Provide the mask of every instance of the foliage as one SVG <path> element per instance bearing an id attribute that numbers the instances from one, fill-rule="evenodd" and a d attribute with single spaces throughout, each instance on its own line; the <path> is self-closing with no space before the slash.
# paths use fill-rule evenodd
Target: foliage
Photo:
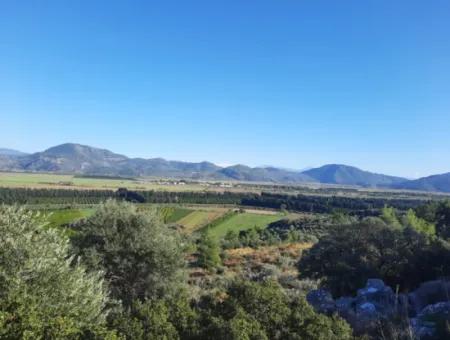
<path id="1" fill-rule="evenodd" d="M 110 326 L 115 329 L 119 335 L 129 339 L 192 339 L 198 334 L 197 323 L 197 315 L 195 310 L 191 308 L 188 298 L 186 294 L 176 294 L 167 299 L 157 299 L 147 300 L 143 302 L 139 301 L 134 301 L 130 307 L 122 311 L 118 310 L 110 319 Z"/>
<path id="2" fill-rule="evenodd" d="M 134 302 L 129 310 L 117 316 L 112 322 L 111 326 L 115 328 L 119 334 L 123 336 L 127 339 L 143 340 L 146 339 L 158 339 L 165 340 L 180 339 L 176 329 L 169 319 L 169 311 L 164 301 L 160 300 L 150 301 L 151 300 L 143 302 L 137 301 Z"/>
<path id="3" fill-rule="evenodd" d="M 450 241 L 450 200 L 445 200 L 443 201 L 432 201 L 424 205 L 419 206 L 415 210 L 417 216 L 425 220 L 430 223 L 435 224 L 436 234 L 437 236 Z"/>
<path id="4" fill-rule="evenodd" d="M 381 278 L 389 285 L 393 287 L 399 285 L 400 290 L 407 291 L 418 286 L 422 282 L 450 274 L 450 268 L 448 264 L 450 260 L 450 245 L 443 241 L 417 232 L 410 228 L 398 229 L 387 225 L 379 219 L 371 218 L 355 224 L 333 228 L 328 235 L 324 237 L 309 250 L 305 252 L 299 262 L 298 266 L 301 276 L 317 279 L 323 279 L 323 284 L 332 291 L 333 295 L 345 295 L 354 293 L 358 287 L 362 287 L 368 278 Z"/>
<path id="5" fill-rule="evenodd" d="M 450 200 L 448 200 L 440 203 L 436 211 L 436 229 L 438 236 L 439 236 L 445 239 L 450 240 Z"/>
<path id="6" fill-rule="evenodd" d="M 84 267 L 69 257 L 69 242 L 53 229 L 44 228 L 42 221 L 36 214 L 16 207 L 0 207 L 0 216 L 0 338 L 49 339 L 57 338 L 78 339 L 90 334 L 113 338 L 114 334 L 106 332 L 104 327 L 106 315 L 105 309 L 108 301 L 99 272 L 86 273 Z"/>
<path id="7" fill-rule="evenodd" d="M 416 215 L 414 211 L 415 210 L 409 209 L 404 217 L 403 221 L 403 225 L 411 228 L 417 231 L 417 232 L 425 234 L 429 236 L 434 236 L 436 233 L 436 229 L 434 224 L 427 221 L 416 216 Z"/>
<path id="8" fill-rule="evenodd" d="M 219 243 L 207 233 L 203 233 L 200 238 L 197 248 L 198 254 L 198 262 L 199 266 L 209 270 L 218 267 L 221 263 Z"/>
<path id="9" fill-rule="evenodd" d="M 358 220 L 356 218 L 343 214 L 334 214 L 331 216 L 310 216 L 299 218 L 294 220 L 284 219 L 270 223 L 266 228 L 255 228 L 244 230 L 238 232 L 231 230 L 226 234 L 222 241 L 222 246 L 226 249 L 245 247 L 251 247 L 255 248 L 261 246 L 274 245 L 282 243 L 312 242 L 316 242 L 318 238 L 324 236 L 332 225 L 338 223 L 347 224 Z"/>
<path id="10" fill-rule="evenodd" d="M 331 318 L 315 313 L 312 308 L 303 297 L 289 298 L 274 281 L 269 281 L 262 283 L 258 283 L 247 281 L 238 281 L 232 283 L 225 293 L 216 297 L 208 296 L 201 301 L 200 306 L 201 339 L 317 339 L 351 339 L 351 328 L 342 320 L 338 318 Z"/>
<path id="11" fill-rule="evenodd" d="M 183 274 L 184 261 L 183 256 L 183 245 L 179 236 L 175 231 L 162 224 L 156 211 L 138 211 L 134 205 L 124 202 L 108 201 L 100 206 L 94 214 L 77 227 L 77 233 L 72 239 L 74 250 L 91 270 L 103 270 L 113 298 L 120 299 L 127 307 L 135 300 L 143 300 L 168 294 L 176 288 Z"/>
<path id="12" fill-rule="evenodd" d="M 380 218 L 388 225 L 394 228 L 401 228 L 402 226 L 397 216 L 395 209 L 392 207 L 384 206 L 382 210 L 381 209 L 381 214 Z"/>

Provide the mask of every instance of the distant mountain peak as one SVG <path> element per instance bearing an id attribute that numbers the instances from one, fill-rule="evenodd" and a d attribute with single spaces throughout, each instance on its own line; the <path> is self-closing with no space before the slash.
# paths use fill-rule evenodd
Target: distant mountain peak
<path id="1" fill-rule="evenodd" d="M 367 187 L 386 187 L 406 181 L 406 179 L 404 178 L 374 173 L 362 170 L 356 167 L 342 164 L 329 164 L 316 168 L 315 168 L 301 172 L 322 183 L 352 185 L 357 185 Z"/>

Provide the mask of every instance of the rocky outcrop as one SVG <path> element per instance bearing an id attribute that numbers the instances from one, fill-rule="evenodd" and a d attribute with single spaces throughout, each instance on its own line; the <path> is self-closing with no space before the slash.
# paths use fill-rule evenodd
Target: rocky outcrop
<path id="1" fill-rule="evenodd" d="M 369 332 L 379 326 L 380 322 L 400 317 L 409 320 L 411 329 L 417 339 L 424 339 L 435 334 L 437 326 L 450 320 L 450 282 L 440 280 L 425 282 L 416 290 L 408 294 L 396 294 L 391 287 L 385 285 L 383 281 L 378 279 L 369 279 L 365 287 L 358 290 L 356 297 L 341 297 L 335 300 L 328 291 L 322 289 L 309 292 L 307 296 L 307 300 L 317 312 L 328 314 L 338 314 L 351 324 L 356 333 Z"/>
<path id="2" fill-rule="evenodd" d="M 426 306 L 416 317 L 411 319 L 411 325 L 414 333 L 418 339 L 422 339 L 431 338 L 435 335 L 437 326 L 445 324 L 445 322 L 450 322 L 450 302 L 438 302 L 438 303 Z"/>

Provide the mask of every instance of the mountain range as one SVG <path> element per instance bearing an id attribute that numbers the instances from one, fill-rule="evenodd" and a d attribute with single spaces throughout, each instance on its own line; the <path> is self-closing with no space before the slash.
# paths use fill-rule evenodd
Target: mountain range
<path id="1" fill-rule="evenodd" d="M 65 143 L 40 152 L 29 154 L 9 149 L 0 149 L 0 170 L 7 171 L 46 172 L 80 174 L 91 175 L 135 177 L 146 176 L 169 178 L 216 180 L 230 180 L 254 182 L 294 183 L 316 183 L 359 186 L 365 187 L 450 192 L 450 173 L 422 178 L 414 180 L 364 171 L 355 167 L 339 164 L 331 164 L 303 171 L 290 170 L 274 167 L 251 167 L 240 165 L 221 167 L 210 162 L 202 162 L 198 163 L 175 161 L 170 161 L 160 158 L 145 159 L 141 158 L 131 158 L 110 151 L 89 146 L 71 143 Z"/>

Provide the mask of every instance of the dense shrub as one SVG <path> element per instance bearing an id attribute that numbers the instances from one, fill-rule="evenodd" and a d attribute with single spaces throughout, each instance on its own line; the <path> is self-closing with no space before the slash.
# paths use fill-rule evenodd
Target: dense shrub
<path id="1" fill-rule="evenodd" d="M 113 338 L 115 334 L 105 331 L 106 308 L 108 300 L 98 270 L 87 274 L 83 266 L 77 263 L 72 266 L 69 256 L 69 245 L 67 240 L 54 230 L 44 228 L 41 220 L 33 213 L 14 207 L 0 207 L 0 339 L 74 339 L 98 336 Z"/>
<path id="2" fill-rule="evenodd" d="M 198 258 L 198 264 L 199 266 L 209 270 L 213 269 L 217 267 L 221 264 L 220 251 L 219 245 L 217 241 L 213 238 L 205 231 L 201 236 L 198 242 L 197 248 Z"/>
<path id="3" fill-rule="evenodd" d="M 296 339 L 301 340 L 318 339 L 329 340 L 352 339 L 351 330 L 347 323 L 339 318 L 329 317 L 315 313 L 312 308 L 303 297 L 298 296 L 291 298 L 286 295 L 277 284 L 272 281 L 261 283 L 245 281 L 236 281 L 223 294 L 216 297 L 208 296 L 201 302 L 200 317 L 201 331 L 199 339 Z"/>
<path id="4" fill-rule="evenodd" d="M 304 253 L 298 265 L 301 276 L 316 279 L 323 279 L 323 284 L 332 291 L 333 295 L 342 295 L 351 294 L 364 285 L 368 278 L 381 278 L 389 285 L 393 287 L 398 286 L 401 291 L 407 291 L 416 287 L 424 281 L 450 275 L 450 245 L 444 241 L 416 231 L 408 227 L 403 229 L 389 226 L 379 219 L 371 218 L 355 224 L 333 228 L 328 235 L 324 237 L 309 250 Z"/>

